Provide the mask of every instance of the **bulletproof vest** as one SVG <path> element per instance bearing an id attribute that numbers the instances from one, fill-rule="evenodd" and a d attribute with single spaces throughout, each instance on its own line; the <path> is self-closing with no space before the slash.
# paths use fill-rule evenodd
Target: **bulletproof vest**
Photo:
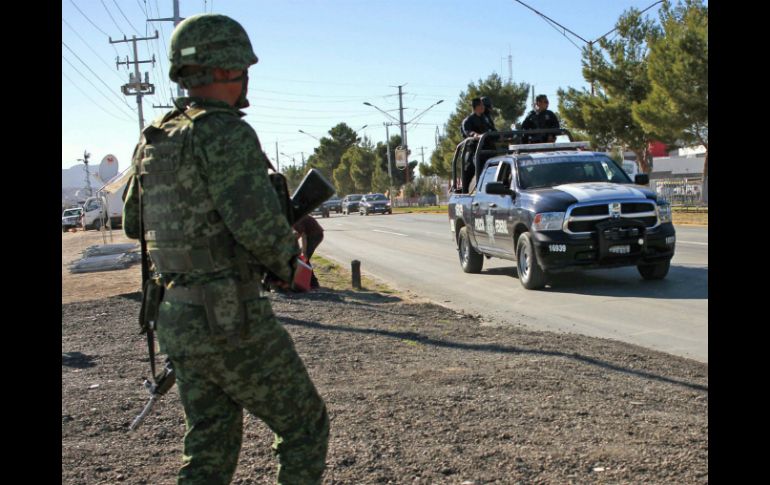
<path id="1" fill-rule="evenodd" d="M 177 110 L 173 111 L 146 128 L 143 133 L 143 146 L 137 155 L 142 193 L 142 216 L 148 253 L 158 273 L 203 274 L 230 269 L 242 269 L 245 249 L 238 245 L 222 221 L 209 195 L 193 151 L 192 136 L 196 122 L 214 112 L 233 113 L 227 109 L 194 107 L 183 112 Z"/>

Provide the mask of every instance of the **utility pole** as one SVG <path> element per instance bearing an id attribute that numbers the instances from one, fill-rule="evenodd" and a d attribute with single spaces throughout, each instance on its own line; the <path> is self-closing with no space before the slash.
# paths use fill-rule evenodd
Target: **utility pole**
<path id="1" fill-rule="evenodd" d="M 129 96 L 136 96 L 137 101 L 140 129 L 140 134 L 144 127 L 142 99 L 143 95 L 151 95 L 155 93 L 155 88 L 153 84 L 149 83 L 149 74 L 145 72 L 144 82 L 142 82 L 139 64 L 151 62 L 154 66 L 155 61 L 154 54 L 152 60 L 138 61 L 138 54 L 137 41 L 144 40 L 151 40 L 159 38 L 157 30 L 154 37 L 138 38 L 134 35 L 130 41 L 124 35 L 124 40 L 112 41 L 111 36 L 109 39 L 110 44 L 133 42 L 134 61 L 130 62 L 127 56 L 125 63 L 116 58 L 116 66 L 118 67 L 124 63 L 128 69 L 129 64 L 134 64 L 134 73 L 129 73 L 129 83 L 123 85 L 121 89 L 124 95 Z"/>
<path id="2" fill-rule="evenodd" d="M 509 53 L 507 57 L 508 65 L 508 84 L 512 84 L 512 58 L 510 44 L 509 46 Z M 500 77 L 502 81 L 503 75 L 503 60 L 507 58 L 505 57 L 501 57 Z"/>
<path id="3" fill-rule="evenodd" d="M 399 95 L 399 121 L 401 133 L 402 142 L 402 146 L 405 151 L 406 155 L 405 180 L 405 185 L 408 185 L 409 181 L 409 173 L 410 169 L 409 164 L 409 152 L 407 140 L 406 135 L 406 127 L 403 118 L 402 87 L 405 85 L 398 85 Z"/>
<path id="4" fill-rule="evenodd" d="M 305 168 L 305 163 L 304 152 L 299 152 L 301 153 L 302 165 L 302 172 L 304 172 Z"/>
<path id="5" fill-rule="evenodd" d="M 88 153 L 87 150 L 84 150 L 84 154 L 82 159 L 76 159 L 84 162 L 84 168 L 86 175 L 85 181 L 86 183 L 86 189 L 89 197 L 93 196 L 92 189 L 90 181 L 90 173 L 88 168 L 88 164 L 91 154 Z"/>
<path id="6" fill-rule="evenodd" d="M 532 105 L 533 109 L 535 109 L 535 87 L 533 84 L 531 87 Z"/>
<path id="7" fill-rule="evenodd" d="M 395 202 L 395 198 L 393 192 L 393 178 L 391 166 L 391 157 L 389 143 L 389 127 L 391 124 L 387 122 L 383 122 L 386 130 L 386 151 L 388 167 L 389 181 L 389 196 L 392 206 Z"/>
<path id="8" fill-rule="evenodd" d="M 278 143 L 276 140 L 275 144 L 276 152 L 276 172 L 280 172 L 279 149 L 278 151 Z"/>
<path id="9" fill-rule="evenodd" d="M 155 21 L 172 21 L 175 28 L 181 21 L 185 19 L 179 15 L 179 0 L 173 0 L 173 17 L 169 18 L 153 19 L 147 19 L 148 22 Z M 181 97 L 185 95 L 184 90 L 177 83 L 177 97 Z"/>
<path id="10" fill-rule="evenodd" d="M 418 148 L 421 150 L 422 163 L 423 165 L 425 164 L 424 157 L 424 149 L 427 147 L 422 146 Z"/>

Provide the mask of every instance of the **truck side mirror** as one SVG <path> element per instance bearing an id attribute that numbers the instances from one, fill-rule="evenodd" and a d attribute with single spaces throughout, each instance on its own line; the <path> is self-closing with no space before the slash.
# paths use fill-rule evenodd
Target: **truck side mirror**
<path id="1" fill-rule="evenodd" d="M 649 183 L 649 174 L 636 174 L 634 178 L 634 183 L 640 185 L 648 185 Z"/>
<path id="2" fill-rule="evenodd" d="M 505 185 L 503 182 L 491 182 L 486 185 L 485 191 L 487 194 L 500 195 L 507 195 L 514 196 L 514 191 L 507 187 Z"/>

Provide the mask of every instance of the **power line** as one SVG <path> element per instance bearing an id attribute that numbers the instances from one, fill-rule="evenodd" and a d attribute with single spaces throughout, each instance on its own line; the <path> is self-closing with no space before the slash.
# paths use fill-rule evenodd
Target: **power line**
<path id="1" fill-rule="evenodd" d="M 90 84 L 94 87 L 96 91 L 107 99 L 107 101 L 111 103 L 115 106 L 120 110 L 124 109 L 101 91 L 99 89 L 89 78 L 80 71 L 62 54 L 62 58 L 79 74 Z M 121 111 L 122 114 L 125 114 L 125 112 Z"/>
<path id="2" fill-rule="evenodd" d="M 108 37 L 110 36 L 100 28 L 92 21 L 90 19 L 74 2 L 75 1 L 71 0 L 70 1 L 73 5 L 91 24 L 92 25 L 103 34 Z"/>
<path id="3" fill-rule="evenodd" d="M 171 91 L 171 81 L 167 77 L 167 71 L 163 64 L 163 59 L 166 58 L 168 52 L 165 41 L 165 32 L 163 28 L 163 24 L 161 21 L 160 26 L 161 35 L 160 40 L 163 45 L 163 50 L 158 57 L 161 68 L 163 70 L 163 74 L 162 78 L 164 83 L 164 87 L 170 88 L 166 91 Z M 156 10 L 158 18 L 160 18 L 160 13 L 158 4 L 157 0 L 155 0 Z M 156 38 L 156 44 L 160 51 L 160 45 Z M 172 96 L 166 99 L 170 101 Z M 150 7 L 149 12 L 152 13 Z"/>
<path id="4" fill-rule="evenodd" d="M 103 0 L 100 0 L 101 3 L 111 19 L 123 36 L 126 37 L 126 35 L 122 30 L 119 25 L 115 20 Z"/>
<path id="5" fill-rule="evenodd" d="M 117 119 L 124 121 L 132 122 L 134 121 L 126 117 L 120 117 L 110 112 L 94 100 L 84 91 L 70 78 L 65 74 L 67 73 L 62 72 L 62 75 L 70 81 L 74 86 L 76 88 L 94 105 L 98 107 L 111 116 Z"/>
<path id="6" fill-rule="evenodd" d="M 72 4 L 91 25 L 104 35 L 109 38 L 109 34 L 105 32 L 92 21 L 74 2 L 74 0 L 69 0 Z M 119 54 L 117 50 L 113 44 L 112 46 L 113 50 L 114 50 L 117 57 L 119 57 Z"/>
<path id="7" fill-rule="evenodd" d="M 109 92 L 112 92 L 110 87 L 102 80 L 100 76 L 95 73 L 73 50 L 62 41 L 62 45 L 68 49 L 91 73 L 107 88 Z M 135 111 L 123 98 L 119 98 L 130 108 Z"/>
<path id="8" fill-rule="evenodd" d="M 141 34 L 134 26 L 119 6 L 117 2 L 113 0 L 113 2 L 118 9 L 121 14 L 138 35 L 142 35 Z"/>
<path id="9" fill-rule="evenodd" d="M 119 75 L 116 70 L 113 70 L 112 67 L 107 64 L 100 56 L 89 44 L 86 40 L 82 38 L 74 28 L 62 17 L 62 20 L 75 34 L 97 57 L 105 66 L 107 66 L 110 71 L 122 82 L 123 80 Z"/>
<path id="10" fill-rule="evenodd" d="M 148 17 L 147 11 L 145 9 L 139 1 L 140 0 L 136 0 L 138 5 L 139 5 L 140 10 L 145 14 L 145 17 Z"/>

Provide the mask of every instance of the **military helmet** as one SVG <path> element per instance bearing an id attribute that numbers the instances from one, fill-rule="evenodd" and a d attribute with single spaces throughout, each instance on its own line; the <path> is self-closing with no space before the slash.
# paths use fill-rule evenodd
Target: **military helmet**
<path id="1" fill-rule="evenodd" d="M 169 76 L 172 81 L 180 82 L 180 70 L 185 66 L 201 66 L 207 68 L 216 68 L 232 70 L 246 69 L 251 65 L 257 63 L 258 59 L 253 51 L 248 35 L 244 29 L 238 22 L 227 16 L 216 14 L 198 14 L 190 17 L 181 22 L 174 30 L 171 38 L 169 50 L 169 59 L 170 63 Z"/>

